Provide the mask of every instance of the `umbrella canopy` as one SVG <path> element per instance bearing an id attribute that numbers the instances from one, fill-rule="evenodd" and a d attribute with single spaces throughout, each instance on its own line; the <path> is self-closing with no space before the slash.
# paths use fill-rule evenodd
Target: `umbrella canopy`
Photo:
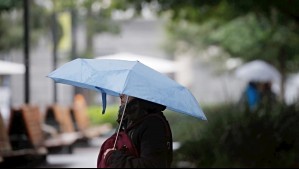
<path id="1" fill-rule="evenodd" d="M 56 82 L 94 90 L 100 92 L 105 96 L 105 94 L 115 96 L 119 96 L 120 94 L 124 94 L 157 103 L 165 106 L 170 110 L 182 113 L 199 118 L 199 119 L 206 120 L 205 116 L 197 101 L 190 91 L 165 75 L 160 73 L 138 61 L 130 61 L 110 59 L 77 59 L 65 64 L 47 76 L 51 78 Z M 103 105 L 103 106 L 105 110 L 105 105 Z"/>
<path id="2" fill-rule="evenodd" d="M 4 61 L 0 61 L 0 75 L 5 75 L 20 74 L 24 74 L 25 72 L 25 66 L 22 64 L 15 63 L 11 62 Z"/>
<path id="3" fill-rule="evenodd" d="M 134 54 L 130 53 L 122 52 L 114 54 L 102 56 L 95 58 L 98 59 L 113 59 L 120 60 L 135 61 L 139 61 L 146 65 L 147 66 L 152 68 L 153 69 L 158 71 L 158 72 L 167 74 L 168 73 L 174 73 L 178 70 L 176 70 L 176 65 L 174 61 L 167 60 L 165 59 L 155 58 L 147 56 Z"/>
<path id="4" fill-rule="evenodd" d="M 280 80 L 281 76 L 279 72 L 276 68 L 269 64 L 264 61 L 260 60 L 256 60 L 245 64 L 235 70 L 237 71 L 235 72 L 237 77 L 250 81 L 265 82 L 277 82 Z"/>

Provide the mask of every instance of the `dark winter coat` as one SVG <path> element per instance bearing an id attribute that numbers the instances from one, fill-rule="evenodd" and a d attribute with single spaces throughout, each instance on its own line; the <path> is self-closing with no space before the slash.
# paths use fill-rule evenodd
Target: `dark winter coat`
<path id="1" fill-rule="evenodd" d="M 170 128 L 168 123 L 165 117 L 162 112 L 166 107 L 159 105 L 153 103 L 138 99 L 135 100 L 127 106 L 126 115 L 124 121 L 124 131 L 131 126 L 134 126 L 128 133 L 140 156 L 138 157 L 127 155 L 121 151 L 117 150 L 112 151 L 107 155 L 106 160 L 107 164 L 113 168 L 170 168 L 171 166 L 173 152 L 172 145 L 172 136 Z"/>

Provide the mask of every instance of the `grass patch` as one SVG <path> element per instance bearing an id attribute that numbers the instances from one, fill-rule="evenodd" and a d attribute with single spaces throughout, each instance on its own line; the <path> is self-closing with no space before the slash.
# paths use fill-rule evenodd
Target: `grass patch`
<path id="1" fill-rule="evenodd" d="M 91 125 L 100 125 L 106 123 L 111 123 L 114 127 L 117 126 L 117 121 L 116 123 L 118 112 L 119 106 L 117 105 L 107 105 L 106 111 L 104 115 L 102 113 L 102 107 L 98 106 L 89 106 L 88 109 L 88 114 L 90 119 Z"/>

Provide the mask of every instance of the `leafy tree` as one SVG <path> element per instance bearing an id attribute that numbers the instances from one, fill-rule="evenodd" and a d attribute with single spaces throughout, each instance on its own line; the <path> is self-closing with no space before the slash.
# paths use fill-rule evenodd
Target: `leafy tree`
<path id="1" fill-rule="evenodd" d="M 84 56 L 92 57 L 93 47 L 93 38 L 94 34 L 104 32 L 117 33 L 120 31 L 119 27 L 116 23 L 111 21 L 111 14 L 113 9 L 109 6 L 105 5 L 103 1 L 91 0 L 80 1 L 70 0 L 52 0 L 53 10 L 44 9 L 46 8 L 40 5 L 37 1 L 32 0 L 28 2 L 32 3 L 31 4 L 30 10 L 31 43 L 36 43 L 42 33 L 48 32 L 51 27 L 52 20 L 51 16 L 54 11 L 58 13 L 65 11 L 69 11 L 77 9 L 84 9 L 89 12 L 79 20 L 86 23 L 87 36 L 86 37 L 87 47 Z M 1 0 L 0 5 L 0 33 L 1 37 L 0 42 L 0 51 L 5 52 L 15 48 L 20 48 L 23 44 L 23 21 L 22 10 L 23 0 Z M 92 10 L 92 6 L 96 5 L 100 6 L 101 9 L 97 10 Z M 58 31 L 58 40 L 62 35 L 61 28 L 59 26 Z"/>
<path id="2" fill-rule="evenodd" d="M 22 47 L 23 43 L 23 18 L 22 9 L 23 1 L 17 0 L 4 0 L 0 2 L 0 33 L 1 37 L 0 42 L 0 52 L 6 52 L 12 49 Z M 49 27 L 49 18 L 44 8 L 36 4 L 35 1 L 30 1 L 31 3 L 30 25 L 31 29 L 31 42 L 36 45 L 39 36 L 45 32 L 42 31 Z"/>
<path id="3" fill-rule="evenodd" d="M 299 1 L 293 0 L 284 1 L 278 0 L 269 1 L 265 0 L 256 1 L 248 0 L 241 1 L 235 0 L 156 0 L 129 0 L 130 3 L 125 5 L 126 8 L 133 7 L 139 12 L 145 4 L 157 3 L 155 10 L 161 14 L 167 14 L 171 19 L 167 29 L 172 33 L 171 38 L 184 42 L 196 49 L 215 44 L 221 47 L 233 57 L 240 57 L 245 60 L 262 59 L 271 63 L 279 69 L 282 75 L 282 95 L 284 92 L 284 82 L 288 72 L 298 70 L 298 50 L 297 46 L 299 37 Z M 122 2 L 117 3 L 122 5 Z"/>
<path id="4" fill-rule="evenodd" d="M 104 1 L 90 0 L 81 1 L 67 0 L 62 1 L 60 0 L 52 0 L 55 6 L 55 11 L 58 12 L 66 11 L 71 10 L 82 9 L 87 12 L 86 13 L 81 19 L 79 17 L 78 21 L 84 23 L 86 28 L 86 48 L 83 55 L 85 57 L 93 57 L 93 38 L 95 34 L 100 33 L 106 32 L 110 33 L 115 34 L 119 33 L 120 31 L 119 25 L 111 20 L 112 10 L 113 12 L 113 7 L 110 6 L 110 4 Z"/>
<path id="5" fill-rule="evenodd" d="M 277 24 L 277 21 L 268 20 L 257 15 L 253 13 L 251 13 L 246 16 L 235 19 L 222 27 L 216 30 L 210 37 L 210 42 L 215 43 L 221 46 L 233 56 L 242 56 L 243 59 L 247 60 L 262 59 L 267 61 L 277 66 L 282 74 L 283 81 L 285 80 L 287 72 L 294 71 L 298 71 L 298 67 L 299 59 L 298 61 L 299 50 L 296 46 L 299 42 L 299 37 L 298 26 L 295 22 L 291 21 L 281 24 Z"/>
<path id="6" fill-rule="evenodd" d="M 21 6 L 21 2 L 23 1 L 13 0 L 4 0 L 0 2 L 0 37 L 1 35 L 0 44 L 0 51 L 6 50 L 10 48 L 12 46 L 19 46 L 19 36 L 20 38 L 22 34 L 22 30 L 16 27 L 10 27 L 8 23 L 12 22 L 11 21 L 11 18 L 8 17 L 8 12 Z M 9 30 L 11 31 L 6 31 Z"/>
<path id="7" fill-rule="evenodd" d="M 100 33 L 107 32 L 114 34 L 119 33 L 120 30 L 118 24 L 117 24 L 111 20 L 112 9 L 108 6 L 111 4 L 105 4 L 105 2 L 101 2 L 94 0 L 87 0 L 81 5 L 87 10 L 86 21 L 86 28 L 87 32 L 86 41 L 87 47 L 85 51 L 85 56 L 89 57 L 93 57 L 93 37 L 96 33 Z M 97 11 L 93 11 L 91 7 L 95 5 L 98 5 L 99 9 Z"/>
<path id="8" fill-rule="evenodd" d="M 21 7 L 22 3 L 22 1 L 20 0 L 1 0 L 0 3 L 0 13 L 4 11 L 7 11 L 12 10 L 12 9 Z"/>

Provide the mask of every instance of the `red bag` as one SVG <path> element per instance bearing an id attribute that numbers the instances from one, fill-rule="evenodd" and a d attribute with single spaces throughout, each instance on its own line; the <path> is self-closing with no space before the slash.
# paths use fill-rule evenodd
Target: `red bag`
<path id="1" fill-rule="evenodd" d="M 124 131 L 120 131 L 119 133 L 117 142 L 115 148 L 117 150 L 121 150 L 130 155 L 132 155 L 136 157 L 138 157 L 138 152 L 135 147 L 130 138 Z M 100 154 L 99 152 L 97 167 L 100 168 L 107 168 L 110 167 L 106 165 L 105 161 L 103 156 L 105 151 L 110 148 L 113 148 L 115 140 L 117 134 L 115 133 L 104 142 L 101 147 Z"/>

